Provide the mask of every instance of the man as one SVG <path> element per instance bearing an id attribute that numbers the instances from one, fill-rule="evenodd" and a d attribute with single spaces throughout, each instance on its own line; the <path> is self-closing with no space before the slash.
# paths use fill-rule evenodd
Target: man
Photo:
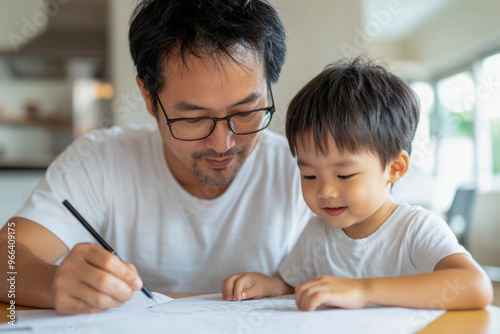
<path id="1" fill-rule="evenodd" d="M 44 179 L 36 188 L 28 201 L 9 222 L 16 230 L 16 303 L 39 307 L 52 307 L 62 314 L 97 312 L 120 305 L 145 283 L 150 289 L 168 294 L 218 292 L 223 278 L 240 271 L 256 271 L 272 274 L 290 250 L 310 215 L 300 193 L 299 174 L 283 137 L 263 130 L 268 126 L 274 111 L 271 84 L 277 81 L 285 55 L 284 30 L 275 10 L 262 0 L 150 0 L 141 2 L 133 15 L 129 32 L 130 50 L 138 73 L 137 81 L 150 114 L 156 118 L 157 126 L 118 128 L 97 131 L 77 140 L 50 166 Z M 60 203 L 67 198 L 118 253 L 123 261 L 96 245 L 94 240 Z M 6 225 L 2 231 L 2 253 L 6 254 L 8 233 Z M 1 263 L 3 273 L 9 272 L 6 260 Z M 66 254 L 59 266 L 53 264 Z"/>

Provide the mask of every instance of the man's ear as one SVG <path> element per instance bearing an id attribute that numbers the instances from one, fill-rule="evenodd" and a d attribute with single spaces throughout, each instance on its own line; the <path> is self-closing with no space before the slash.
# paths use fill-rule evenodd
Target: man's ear
<path id="1" fill-rule="evenodd" d="M 152 104 L 153 102 L 153 96 L 150 91 L 145 88 L 142 80 L 137 76 L 136 77 L 136 81 L 139 88 L 142 96 L 146 104 L 147 109 L 150 115 L 151 115 L 156 118 L 156 114 L 154 113 Z"/>
<path id="2" fill-rule="evenodd" d="M 401 150 L 401 151 L 397 157 L 390 163 L 389 168 L 389 176 L 388 183 L 394 183 L 398 181 L 405 175 L 408 170 L 409 166 L 409 156 L 406 150 Z"/>

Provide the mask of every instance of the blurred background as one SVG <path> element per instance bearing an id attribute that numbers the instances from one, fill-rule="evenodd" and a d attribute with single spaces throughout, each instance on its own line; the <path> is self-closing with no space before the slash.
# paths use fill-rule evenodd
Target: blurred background
<path id="1" fill-rule="evenodd" d="M 396 200 L 429 208 L 445 218 L 461 241 L 493 277 L 500 264 L 500 21 L 500 2 L 496 0 L 308 0 L 270 0 L 282 17 L 288 36 L 288 56 L 279 82 L 273 89 L 278 111 L 271 125 L 273 130 L 283 133 L 286 108 L 293 95 L 328 64 L 342 57 L 353 57 L 363 52 L 384 62 L 411 85 L 421 102 L 421 119 L 412 154 L 410 173 L 392 189 Z M 146 111 L 142 98 L 135 84 L 135 73 L 128 51 L 127 36 L 129 16 L 137 0 L 3 0 L 0 9 L 0 222 L 5 222 L 24 202 L 50 162 L 76 137 L 97 128 L 155 121 Z"/>

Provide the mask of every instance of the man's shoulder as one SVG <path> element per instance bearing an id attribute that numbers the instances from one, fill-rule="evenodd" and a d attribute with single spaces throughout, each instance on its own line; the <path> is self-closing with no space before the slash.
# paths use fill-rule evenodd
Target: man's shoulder
<path id="1" fill-rule="evenodd" d="M 316 237 L 320 236 L 322 238 L 326 237 L 326 236 L 331 234 L 336 228 L 335 228 L 331 226 L 327 223 L 320 217 L 314 214 L 313 214 L 307 223 L 303 233 L 307 234 L 310 237 L 314 236 Z"/>
<path id="2" fill-rule="evenodd" d="M 138 125 L 116 126 L 94 130 L 80 137 L 73 143 L 71 148 L 79 149 L 79 147 L 85 146 L 87 150 L 91 151 L 97 154 L 100 152 L 104 154 L 110 154 L 115 151 L 119 155 L 121 150 L 127 151 L 130 155 L 134 150 L 139 152 L 152 146 L 151 143 L 158 140 L 159 134 L 155 124 L 146 124 L 144 125 Z"/>
<path id="3" fill-rule="evenodd" d="M 152 125 L 132 125 L 128 126 L 114 126 L 110 128 L 97 129 L 79 137 L 68 147 L 58 157 L 53 163 L 54 167 L 60 168 L 66 166 L 97 163 L 105 163 L 110 161 L 127 159 L 137 155 L 144 155 L 146 151 L 152 147 L 151 143 L 157 140 L 158 132 L 156 128 Z"/>
<path id="4" fill-rule="evenodd" d="M 262 142 L 272 147 L 283 147 L 288 148 L 288 144 L 287 140 L 285 136 L 279 133 L 275 132 L 271 130 L 263 130 Z"/>
<path id="5" fill-rule="evenodd" d="M 137 140 L 142 138 L 145 139 L 150 137 L 156 135 L 158 130 L 154 124 L 145 124 L 143 125 L 112 126 L 114 127 L 93 130 L 84 136 L 84 140 L 85 139 L 96 142 L 120 141 Z"/>

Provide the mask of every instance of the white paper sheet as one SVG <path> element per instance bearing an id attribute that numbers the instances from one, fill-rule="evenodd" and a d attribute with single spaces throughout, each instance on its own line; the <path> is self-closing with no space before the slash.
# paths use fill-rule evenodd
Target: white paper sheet
<path id="1" fill-rule="evenodd" d="M 264 333 L 336 333 L 382 333 L 386 334 L 397 333 L 414 333 L 422 328 L 445 312 L 392 307 L 381 307 L 373 306 L 359 310 L 330 309 L 311 312 L 303 312 L 298 310 L 292 295 L 275 298 L 237 302 L 223 301 L 220 294 L 212 294 L 172 300 L 173 301 L 138 309 L 119 310 L 96 315 L 92 318 L 71 317 L 71 322 L 44 322 L 32 323 L 34 333 L 153 333 L 157 332 L 180 333 L 235 333 L 239 334 Z"/>
<path id="2" fill-rule="evenodd" d="M 17 311 L 17 318 L 16 326 L 9 326 L 5 324 L 0 327 L 0 332 L 7 330 L 20 330 L 23 328 L 29 328 L 33 329 L 39 327 L 54 327 L 61 326 L 69 328 L 76 324 L 80 325 L 97 321 L 100 319 L 104 320 L 121 318 L 124 313 L 136 311 L 165 303 L 174 300 L 174 299 L 158 293 L 153 293 L 155 301 L 148 298 L 140 291 L 135 291 L 132 298 L 120 307 L 110 309 L 102 313 L 77 315 L 71 316 L 60 316 L 52 309 L 44 309 L 25 311 Z"/>

